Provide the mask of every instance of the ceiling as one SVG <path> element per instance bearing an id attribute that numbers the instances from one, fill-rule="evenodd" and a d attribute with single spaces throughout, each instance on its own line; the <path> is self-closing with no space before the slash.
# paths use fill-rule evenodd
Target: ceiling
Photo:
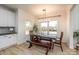
<path id="1" fill-rule="evenodd" d="M 6 6 L 7 6 L 14 9 L 20 8 L 24 10 L 30 14 L 34 16 L 40 18 L 38 17 L 43 16 L 43 11 L 41 10 L 46 9 L 46 12 L 47 16 L 50 16 L 61 13 L 66 11 L 66 8 L 70 6 L 69 4 L 6 4 Z"/>

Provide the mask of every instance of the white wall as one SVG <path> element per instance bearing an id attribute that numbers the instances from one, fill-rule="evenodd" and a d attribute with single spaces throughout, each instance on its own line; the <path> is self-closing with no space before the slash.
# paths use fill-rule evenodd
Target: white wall
<path id="1" fill-rule="evenodd" d="M 75 48 L 73 46 L 73 26 L 72 23 L 73 25 L 71 18 L 71 16 L 70 11 L 71 13 L 70 9 L 67 13 L 67 43 L 70 49 L 71 49 Z"/>
<path id="2" fill-rule="evenodd" d="M 71 25 L 71 34 L 70 32 L 71 36 L 71 40 L 70 38 L 71 45 L 69 46 L 72 46 L 74 49 L 75 45 L 74 46 L 75 42 L 73 38 L 73 32 L 79 29 L 79 5 L 75 5 L 71 11 L 70 16 L 71 14 L 70 19 L 71 23 L 70 21 Z"/>
<path id="3" fill-rule="evenodd" d="M 70 49 L 74 49 L 74 48 L 73 41 L 74 43 L 73 36 L 73 23 L 74 23 L 72 19 L 73 18 L 75 17 L 71 16 L 75 13 L 72 13 L 73 7 L 73 5 L 69 6 L 71 7 L 66 8 L 66 13 L 67 25 L 67 29 L 66 27 L 67 33 L 67 44 Z"/>
<path id="4" fill-rule="evenodd" d="M 28 35 L 25 35 L 26 27 L 25 23 L 26 23 L 27 20 L 33 21 L 34 23 L 35 18 L 32 16 L 28 14 L 28 13 L 21 9 L 18 9 L 16 13 L 17 13 L 17 19 L 16 17 L 17 22 L 16 26 L 17 24 L 16 28 L 18 36 L 17 43 L 20 44 L 25 42 L 27 42 L 25 41 L 29 39 Z"/>
<path id="5" fill-rule="evenodd" d="M 61 18 L 59 20 L 59 32 L 63 31 L 64 33 L 63 38 L 63 42 L 65 42 L 66 44 L 67 40 L 67 16 L 66 12 L 63 12 Z"/>
<path id="6" fill-rule="evenodd" d="M 73 21 L 73 25 L 72 23 L 73 27 L 73 31 L 75 31 L 79 29 L 79 5 L 75 5 L 73 8 L 73 10 L 71 12 L 71 20 Z"/>
<path id="7" fill-rule="evenodd" d="M 74 49 L 74 48 L 76 44 L 75 45 L 76 42 L 74 38 L 73 37 L 73 32 L 79 29 L 79 12 L 78 14 L 79 9 L 79 5 L 74 5 L 76 6 L 72 6 L 72 8 L 69 8 L 66 10 L 67 12 L 66 11 L 67 15 L 67 43 L 69 47 L 69 48 Z"/>

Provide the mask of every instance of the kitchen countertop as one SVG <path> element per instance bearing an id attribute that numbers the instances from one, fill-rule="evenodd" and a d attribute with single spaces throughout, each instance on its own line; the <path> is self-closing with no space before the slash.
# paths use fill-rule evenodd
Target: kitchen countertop
<path id="1" fill-rule="evenodd" d="M 5 35 L 16 34 L 18 33 L 14 32 L 12 33 L 1 33 L 0 36 Z"/>

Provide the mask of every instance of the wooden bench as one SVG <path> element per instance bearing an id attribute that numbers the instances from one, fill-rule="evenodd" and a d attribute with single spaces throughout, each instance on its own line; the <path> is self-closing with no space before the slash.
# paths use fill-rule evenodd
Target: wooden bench
<path id="1" fill-rule="evenodd" d="M 37 35 L 30 35 L 30 41 L 27 41 L 30 43 L 29 47 L 30 49 L 33 45 L 37 45 L 47 48 L 45 55 L 46 54 L 47 55 L 49 50 L 51 49 L 52 42 L 50 38 L 42 37 L 41 37 Z"/>

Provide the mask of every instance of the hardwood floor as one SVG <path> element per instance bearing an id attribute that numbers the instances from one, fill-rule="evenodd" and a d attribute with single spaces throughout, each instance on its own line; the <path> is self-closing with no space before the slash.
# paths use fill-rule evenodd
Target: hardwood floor
<path id="1" fill-rule="evenodd" d="M 10 47 L 6 49 L 0 51 L 0 55 L 44 55 L 46 50 L 45 48 L 38 46 L 33 45 L 33 47 L 29 48 L 28 49 L 28 44 L 24 43 L 23 44 Z M 68 48 L 64 43 L 63 46 L 63 51 L 64 49 L 63 53 L 59 47 L 55 47 L 52 51 L 51 49 L 48 54 L 51 55 L 78 55 L 79 53 L 79 52 L 76 52 L 76 50 L 72 50 Z"/>

